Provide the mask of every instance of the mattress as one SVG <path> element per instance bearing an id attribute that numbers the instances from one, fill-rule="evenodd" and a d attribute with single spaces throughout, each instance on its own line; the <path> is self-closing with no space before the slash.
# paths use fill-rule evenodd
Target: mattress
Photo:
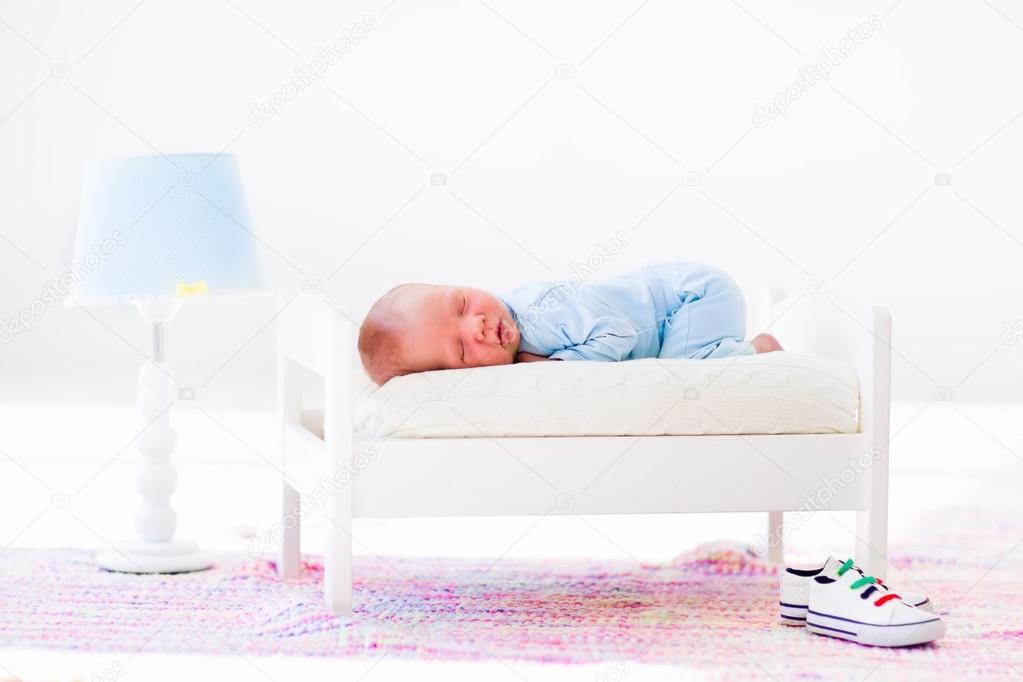
<path id="1" fill-rule="evenodd" d="M 602 436 L 851 433 L 857 431 L 858 381 L 853 369 L 823 357 L 779 352 L 709 360 L 647 359 L 612 363 L 577 361 L 523 363 L 512 365 L 426 372 L 394 378 L 381 387 L 369 387 L 356 396 L 354 415 L 355 434 L 362 439 L 563 436 Z"/>

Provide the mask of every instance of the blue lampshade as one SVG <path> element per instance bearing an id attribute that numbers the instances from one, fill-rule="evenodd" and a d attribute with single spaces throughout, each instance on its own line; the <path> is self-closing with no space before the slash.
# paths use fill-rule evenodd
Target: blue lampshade
<path id="1" fill-rule="evenodd" d="M 73 268 L 79 278 L 72 297 L 81 303 L 131 301 L 206 293 L 213 295 L 250 292 L 262 288 L 262 276 L 235 157 L 222 154 L 186 154 L 182 155 L 132 157 L 94 161 L 87 164 L 83 185 Z"/>

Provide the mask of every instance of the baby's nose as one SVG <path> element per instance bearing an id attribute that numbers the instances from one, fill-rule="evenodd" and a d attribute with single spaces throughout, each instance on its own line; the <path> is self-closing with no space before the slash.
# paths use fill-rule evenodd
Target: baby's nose
<path id="1" fill-rule="evenodd" d="M 473 338 L 478 341 L 485 341 L 486 321 L 486 316 L 483 314 L 479 314 L 472 320 L 472 330 Z"/>

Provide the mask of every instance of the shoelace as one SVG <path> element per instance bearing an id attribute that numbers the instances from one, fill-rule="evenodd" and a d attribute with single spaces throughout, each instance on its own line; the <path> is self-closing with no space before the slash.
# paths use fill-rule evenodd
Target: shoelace
<path id="1" fill-rule="evenodd" d="M 881 580 L 871 576 L 864 575 L 860 569 L 854 566 L 853 559 L 847 559 L 837 571 L 837 575 L 841 577 L 849 570 L 854 568 L 860 573 L 861 577 L 850 585 L 850 589 L 856 590 L 865 586 L 870 586 L 860 595 L 862 599 L 867 599 L 873 592 L 877 591 L 877 586 L 881 586 L 887 591 L 887 586 L 884 586 Z M 894 599 L 902 599 L 896 593 L 888 591 L 889 592 L 874 601 L 874 606 L 879 607 Z"/>

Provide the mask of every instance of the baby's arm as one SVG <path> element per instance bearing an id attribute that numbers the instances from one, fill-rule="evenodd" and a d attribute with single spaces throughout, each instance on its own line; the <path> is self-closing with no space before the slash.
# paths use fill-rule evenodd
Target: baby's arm
<path id="1" fill-rule="evenodd" d="M 624 359 L 635 345 L 635 334 L 627 333 L 620 335 L 604 331 L 595 334 L 584 343 L 560 349 L 556 351 L 549 357 L 522 351 L 518 352 L 515 357 L 515 363 L 545 361 L 578 360 L 617 361 Z"/>
<path id="2" fill-rule="evenodd" d="M 583 342 L 557 350 L 552 354 L 551 359 L 564 360 L 581 360 L 615 362 L 626 359 L 635 347 L 637 336 L 630 324 L 623 320 L 605 316 L 596 320 L 586 335 Z"/>
<path id="3" fill-rule="evenodd" d="M 526 352 L 518 352 L 515 362 L 531 362 L 545 360 L 563 360 L 620 361 L 629 356 L 636 345 L 637 333 L 629 321 L 620 317 L 596 295 L 583 291 L 557 294 L 568 287 L 560 285 L 543 294 L 536 303 L 537 309 L 547 311 L 542 315 L 538 315 L 530 320 L 533 347 L 542 352 L 548 353 L 548 357 Z"/>

